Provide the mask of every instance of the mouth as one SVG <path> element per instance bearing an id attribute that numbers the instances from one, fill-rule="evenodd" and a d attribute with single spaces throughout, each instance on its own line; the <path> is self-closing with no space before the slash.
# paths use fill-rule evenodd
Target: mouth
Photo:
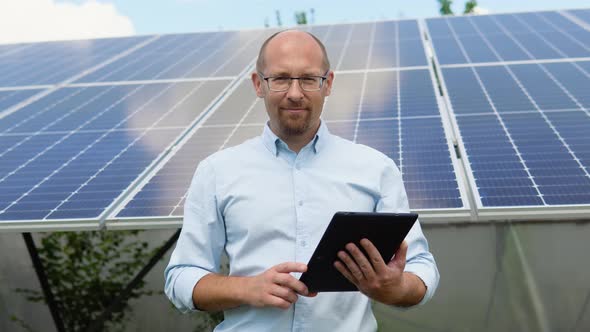
<path id="1" fill-rule="evenodd" d="M 297 114 L 302 113 L 307 111 L 307 109 L 305 108 L 281 108 L 281 112 L 282 111 L 292 114 Z"/>

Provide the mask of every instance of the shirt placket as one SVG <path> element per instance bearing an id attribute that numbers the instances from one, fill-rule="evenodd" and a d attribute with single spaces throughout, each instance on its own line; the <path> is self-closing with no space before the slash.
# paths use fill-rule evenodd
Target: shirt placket
<path id="1" fill-rule="evenodd" d="M 306 195 L 305 188 L 306 186 L 304 165 L 309 149 L 305 148 L 296 157 L 292 165 L 293 189 L 293 193 L 295 208 L 295 218 L 296 222 L 295 229 L 295 261 L 299 262 L 308 263 L 304 260 L 308 257 L 309 235 L 307 222 L 306 203 Z M 293 324 L 293 331 L 305 331 L 306 323 L 309 317 L 309 305 L 304 297 L 300 297 L 295 305 Z"/>

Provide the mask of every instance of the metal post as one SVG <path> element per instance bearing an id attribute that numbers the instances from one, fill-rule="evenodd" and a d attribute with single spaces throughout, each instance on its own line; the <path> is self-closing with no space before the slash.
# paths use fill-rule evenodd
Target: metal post
<path id="1" fill-rule="evenodd" d="M 57 332 L 65 332 L 66 330 L 59 312 L 59 306 L 53 295 L 42 263 L 33 239 L 30 233 L 22 233 L 25 242 L 40 284 L 46 301 L 54 321 Z"/>

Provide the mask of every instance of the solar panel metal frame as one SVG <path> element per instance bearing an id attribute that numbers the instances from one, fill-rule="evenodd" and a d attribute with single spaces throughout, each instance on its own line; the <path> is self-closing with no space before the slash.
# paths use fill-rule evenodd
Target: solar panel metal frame
<path id="1" fill-rule="evenodd" d="M 432 59 L 435 65 L 441 88 L 443 92 L 443 98 L 448 115 L 448 118 L 452 126 L 458 148 L 462 156 L 461 161 L 463 167 L 466 173 L 464 174 L 469 182 L 470 198 L 474 207 L 474 221 L 479 222 L 510 221 L 540 221 L 571 220 L 587 220 L 590 213 L 590 205 L 564 205 L 542 206 L 488 207 L 484 207 L 481 202 L 481 199 L 477 193 L 477 187 L 463 139 L 459 133 L 460 131 L 455 116 L 443 72 L 441 68 L 453 68 L 462 67 L 466 68 L 486 66 L 508 65 L 515 64 L 532 64 L 545 63 L 568 62 L 573 60 L 569 58 L 542 60 L 510 61 L 512 62 L 501 61 L 490 63 L 468 63 L 462 64 L 440 65 L 433 43 L 432 46 Z M 424 24 L 425 31 L 430 36 L 428 26 Z M 588 27 L 582 27 L 588 30 Z"/>

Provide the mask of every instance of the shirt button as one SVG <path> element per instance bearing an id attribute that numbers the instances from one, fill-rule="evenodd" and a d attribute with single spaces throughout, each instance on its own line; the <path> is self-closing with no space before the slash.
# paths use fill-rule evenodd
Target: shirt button
<path id="1" fill-rule="evenodd" d="M 305 240 L 301 240 L 303 241 L 300 241 L 300 245 L 303 247 L 305 247 L 307 244 Z"/>
<path id="2" fill-rule="evenodd" d="M 299 201 L 298 204 L 299 206 L 303 206 L 303 201 Z"/>

